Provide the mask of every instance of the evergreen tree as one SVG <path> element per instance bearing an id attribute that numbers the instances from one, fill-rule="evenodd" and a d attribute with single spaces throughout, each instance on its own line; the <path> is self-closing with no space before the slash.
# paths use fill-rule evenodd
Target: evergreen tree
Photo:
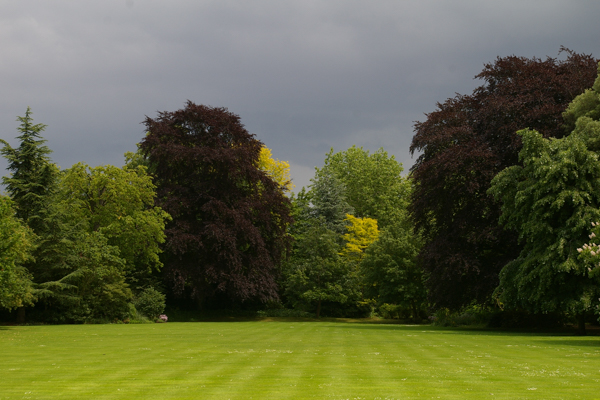
<path id="1" fill-rule="evenodd" d="M 58 170 L 49 157 L 51 150 L 44 144 L 46 140 L 42 139 L 40 134 L 47 126 L 43 124 L 34 124 L 31 115 L 31 110 L 28 106 L 24 117 L 16 119 L 22 123 L 18 129 L 22 134 L 16 138 L 21 142 L 18 148 L 13 148 L 5 141 L 0 138 L 0 143 L 5 144 L 0 152 L 8 161 L 8 170 L 12 172 L 11 176 L 2 178 L 3 183 L 6 187 L 6 190 L 15 204 L 16 216 L 24 221 L 35 233 L 39 233 L 43 222 L 41 214 L 46 205 L 48 195 L 53 189 Z"/>
<path id="2" fill-rule="evenodd" d="M 353 209 L 346 200 L 346 196 L 345 187 L 339 179 L 333 174 L 327 171 L 323 171 L 315 176 L 312 180 L 311 195 L 311 201 L 313 205 L 312 211 L 314 216 L 323 220 L 325 226 L 330 230 L 340 235 L 345 234 L 347 221 L 345 219 L 347 214 L 353 214 Z"/>

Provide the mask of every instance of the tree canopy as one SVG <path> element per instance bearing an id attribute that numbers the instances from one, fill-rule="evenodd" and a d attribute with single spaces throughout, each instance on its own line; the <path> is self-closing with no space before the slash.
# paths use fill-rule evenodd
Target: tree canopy
<path id="1" fill-rule="evenodd" d="M 85 225 L 85 230 L 89 232 L 96 231 L 106 237 L 107 243 L 119 249 L 119 255 L 125 262 L 129 275 L 160 269 L 162 265 L 159 259 L 160 245 L 165 241 L 164 228 L 170 217 L 167 213 L 154 205 L 155 187 L 144 166 L 118 168 L 110 165 L 90 167 L 83 163 L 77 163 L 63 173 L 61 177 L 55 200 L 69 206 L 71 210 L 71 217 Z"/>
<path id="2" fill-rule="evenodd" d="M 283 191 L 291 191 L 294 187 L 290 174 L 290 166 L 288 162 L 272 158 L 272 153 L 270 149 L 263 145 L 260 152 L 258 164 L 259 168 L 267 173 L 271 179 L 278 183 Z"/>
<path id="3" fill-rule="evenodd" d="M 343 235 L 345 245 L 340 254 L 349 261 L 360 262 L 364 255 L 365 250 L 379 237 L 379 231 L 377 221 L 371 218 L 359 218 L 352 216 L 354 215 L 347 214 L 345 220 L 349 222 L 347 226 L 347 233 Z"/>
<path id="4" fill-rule="evenodd" d="M 382 148 L 372 154 L 361 147 L 353 146 L 347 150 L 334 153 L 333 148 L 327 154 L 322 168 L 316 171 L 315 180 L 321 179 L 321 175 L 332 174 L 343 186 L 346 200 L 353 210 L 352 214 L 360 218 L 364 217 L 376 219 L 380 227 L 384 228 L 393 218 L 394 213 L 398 210 L 406 207 L 409 199 L 408 194 L 409 190 L 405 179 L 401 175 L 403 171 L 402 165 L 395 160 L 394 156 L 389 156 Z"/>
<path id="5" fill-rule="evenodd" d="M 148 117 L 144 122 L 148 133 L 139 147 L 152 166 L 157 184 L 157 204 L 174 218 L 166 227 L 165 260 L 166 272 L 173 288 L 180 293 L 189 290 L 192 296 L 201 301 L 220 292 L 236 302 L 253 299 L 264 300 L 278 298 L 277 283 L 280 263 L 289 246 L 290 239 L 285 230 L 291 221 L 289 200 L 284 195 L 279 184 L 258 168 L 260 153 L 264 145 L 244 129 L 239 117 L 226 109 L 194 104 L 188 100 L 185 108 L 174 112 L 160 112 L 156 120 Z"/>
<path id="6" fill-rule="evenodd" d="M 494 176 L 506 167 L 518 164 L 518 153 L 521 147 L 521 136 L 515 133 L 522 128 L 535 129 L 543 137 L 563 137 L 566 133 L 561 114 L 573 98 L 592 85 L 595 75 L 597 59 L 564 49 L 568 56 L 565 60 L 528 58 L 512 56 L 500 58 L 485 67 L 476 77 L 485 82 L 470 95 L 457 95 L 436 106 L 437 110 L 428 114 L 425 121 L 416 123 L 411 152 L 420 154 L 411 172 L 415 183 L 410 209 L 418 228 L 425 236 L 425 243 L 420 255 L 427 278 L 430 301 L 437 307 L 459 308 L 474 301 L 482 303 L 488 302 L 499 281 L 498 274 L 502 267 L 517 256 L 521 250 L 516 234 L 499 226 L 500 206 L 487 191 Z"/>
<path id="7" fill-rule="evenodd" d="M 15 204 L 16 216 L 21 219 L 37 233 L 42 223 L 41 211 L 45 209 L 48 195 L 53 190 L 58 168 L 53 164 L 48 155 L 52 152 L 45 144 L 46 140 L 40 137 L 47 125 L 33 123 L 31 108 L 27 107 L 25 116 L 16 118 L 21 124 L 17 130 L 22 134 L 17 137 L 19 141 L 19 148 L 13 148 L 4 140 L 0 139 L 0 143 L 4 145 L 0 152 L 8 161 L 8 169 L 12 174 L 8 177 L 4 176 L 2 180 L 7 192 Z"/>
<path id="8" fill-rule="evenodd" d="M 586 241 L 591 222 L 600 220 L 600 164 L 597 154 L 587 148 L 585 139 L 576 134 L 559 139 L 545 139 L 536 131 L 524 130 L 519 132 L 523 139 L 523 148 L 519 154 L 524 166 L 512 166 L 502 171 L 493 179 L 490 193 L 502 201 L 502 215 L 499 222 L 518 232 L 523 248 L 518 257 L 503 268 L 500 275 L 499 298 L 502 303 L 513 308 L 521 308 L 540 313 L 569 311 L 579 313 L 588 309 L 598 287 L 587 278 L 587 267 L 579 261 L 577 249 Z"/>

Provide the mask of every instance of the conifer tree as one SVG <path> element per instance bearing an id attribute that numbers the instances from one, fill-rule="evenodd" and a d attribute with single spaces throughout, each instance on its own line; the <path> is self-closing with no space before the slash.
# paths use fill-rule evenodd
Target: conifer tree
<path id="1" fill-rule="evenodd" d="M 16 216 L 24 221 L 35 233 L 39 233 L 42 222 L 41 212 L 44 208 L 48 195 L 52 191 L 56 178 L 58 169 L 48 156 L 51 152 L 40 135 L 47 126 L 43 124 L 34 124 L 31 115 L 31 110 L 28 106 L 24 117 L 17 117 L 21 124 L 18 130 L 22 134 L 16 138 L 21 142 L 18 148 L 11 147 L 9 143 L 4 140 L 0 139 L 0 143 L 4 145 L 0 152 L 7 160 L 9 164 L 7 169 L 12 172 L 10 177 L 2 177 L 2 182 L 15 205 Z"/>

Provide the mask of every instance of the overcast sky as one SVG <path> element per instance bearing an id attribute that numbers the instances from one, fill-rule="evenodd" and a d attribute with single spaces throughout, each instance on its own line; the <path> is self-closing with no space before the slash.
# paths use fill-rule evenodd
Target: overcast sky
<path id="1" fill-rule="evenodd" d="M 198 0 L 104 0 L 100 1 L 0 0 L 0 137 L 17 146 L 17 118 L 31 105 L 35 122 L 49 125 L 44 133 L 54 161 L 64 169 L 81 160 L 93 166 L 104 164 L 123 165 L 123 152 L 134 150 L 144 133 L 141 123 L 146 115 L 155 118 L 157 111 L 174 111 L 183 107 L 186 101 L 226 108 L 240 116 L 247 129 L 272 150 L 275 158 L 290 161 L 293 180 L 298 188 L 308 184 L 316 166 L 321 166 L 328 149 L 344 150 L 355 144 L 374 151 L 382 146 L 408 169 L 414 161 L 409 152 L 414 123 L 455 92 L 467 94 L 481 83 L 472 78 L 498 56 L 557 57 L 561 44 L 575 51 L 600 56 L 600 1 L 594 0 L 487 0 L 302 1 Z M 5 170 L 6 161 L 0 160 L 0 172 Z"/>

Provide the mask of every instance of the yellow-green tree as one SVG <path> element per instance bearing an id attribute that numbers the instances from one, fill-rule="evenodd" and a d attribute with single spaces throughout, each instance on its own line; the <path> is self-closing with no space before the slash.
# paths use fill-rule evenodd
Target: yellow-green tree
<path id="1" fill-rule="evenodd" d="M 344 258 L 351 262 L 360 262 L 364 256 L 365 251 L 369 246 L 371 244 L 378 239 L 379 235 L 377 220 L 370 218 L 359 218 L 349 214 L 346 215 L 345 221 L 347 221 L 347 233 L 343 237 L 346 243 L 340 254 Z"/>
<path id="2" fill-rule="evenodd" d="M 284 191 L 291 191 L 294 187 L 290 174 L 290 167 L 289 162 L 277 160 L 272 158 L 272 153 L 270 149 L 264 146 L 263 146 L 260 152 L 258 164 L 259 169 L 265 171 L 270 178 L 279 184 Z"/>

